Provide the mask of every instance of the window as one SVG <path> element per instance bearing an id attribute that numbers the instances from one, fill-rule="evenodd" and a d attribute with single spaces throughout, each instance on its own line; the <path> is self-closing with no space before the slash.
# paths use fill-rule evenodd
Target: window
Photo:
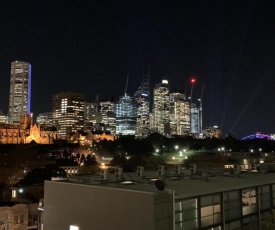
<path id="1" fill-rule="evenodd" d="M 198 227 L 198 216 L 197 203 L 197 199 L 192 199 L 188 200 L 185 200 L 178 202 L 175 203 L 175 222 L 176 222 L 175 226 L 176 230 L 186 230 L 197 229 Z"/>
<path id="2" fill-rule="evenodd" d="M 242 207 L 240 201 L 240 192 L 237 190 L 233 191 L 225 192 L 224 195 L 224 207 L 225 213 L 224 211 L 226 221 L 237 218 L 241 217 L 241 211 Z"/>
<path id="3" fill-rule="evenodd" d="M 205 227 L 211 225 L 216 224 L 221 222 L 221 209 L 220 198 L 220 194 L 215 194 L 213 195 L 201 197 L 201 227 Z"/>
<path id="4" fill-rule="evenodd" d="M 275 207 L 275 184 L 273 184 L 272 187 L 272 194 L 273 196 L 272 195 L 273 199 L 273 207 Z"/>
<path id="5" fill-rule="evenodd" d="M 253 213 L 255 213 L 257 210 L 257 195 L 256 188 L 249 188 L 247 189 L 243 189 L 242 192 L 242 203 L 243 209 L 242 207 L 243 215 L 247 215 Z"/>
<path id="6" fill-rule="evenodd" d="M 268 185 L 264 186 L 259 187 L 260 199 L 260 209 L 262 210 L 266 210 L 271 208 L 271 201 L 270 186 Z"/>

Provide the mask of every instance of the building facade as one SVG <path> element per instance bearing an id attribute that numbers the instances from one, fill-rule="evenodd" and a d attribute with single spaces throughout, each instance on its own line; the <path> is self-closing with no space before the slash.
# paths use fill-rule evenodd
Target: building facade
<path id="1" fill-rule="evenodd" d="M 30 63 L 25 62 L 21 61 L 15 61 L 11 63 L 10 91 L 9 96 L 9 123 L 12 124 L 20 124 L 20 117 L 25 114 L 30 114 L 31 98 L 31 67 Z"/>
<path id="2" fill-rule="evenodd" d="M 53 123 L 52 112 L 44 112 L 46 113 L 42 113 L 38 114 L 37 118 L 36 119 L 36 124 L 47 126 L 51 127 L 55 125 Z"/>
<path id="3" fill-rule="evenodd" d="M 134 97 L 128 96 L 125 92 L 125 95 L 119 99 L 119 100 L 116 104 L 116 134 L 119 135 L 135 135 L 136 126 L 137 112 L 137 107 L 136 102 Z"/>
<path id="4" fill-rule="evenodd" d="M 107 180 L 103 181 L 98 178 L 87 177 L 71 179 L 66 178 L 69 182 L 45 181 L 44 212 L 44 230 L 51 229 L 67 229 L 71 226 L 75 226 L 77 230 L 94 228 L 99 229 L 125 229 L 188 230 L 196 229 L 209 230 L 235 230 L 240 229 L 245 230 L 274 229 L 275 211 L 275 181 L 272 173 L 253 172 L 228 174 L 216 171 L 211 171 L 216 175 L 209 178 L 204 170 L 202 175 L 192 174 L 191 170 L 187 172 L 175 168 L 166 173 L 165 165 L 156 172 L 142 171 L 143 176 L 138 178 L 138 174 L 124 174 L 124 179 L 120 180 L 115 179 L 115 175 L 107 174 Z M 159 178 L 163 174 L 161 181 L 167 181 L 167 185 L 163 191 L 158 191 L 154 182 Z M 70 212 L 70 206 L 79 211 L 74 213 Z M 73 199 L 76 192 L 80 199 Z M 196 166 L 193 170 L 197 170 Z"/>
<path id="5" fill-rule="evenodd" d="M 190 129 L 191 133 L 195 135 L 199 135 L 200 133 L 200 110 L 195 103 L 191 103 L 190 125 L 191 125 Z"/>
<path id="6" fill-rule="evenodd" d="M 26 144 L 30 143 L 34 141 L 38 144 L 53 144 L 55 140 L 59 140 L 60 138 L 58 133 L 56 127 L 51 127 L 43 125 L 39 125 L 33 124 L 31 116 L 25 115 L 23 116 L 22 116 L 20 120 L 20 124 L 0 124 L 0 144 Z"/>
<path id="7" fill-rule="evenodd" d="M 1 109 L 0 112 L 0 123 L 8 123 L 8 116 L 6 114 L 5 115 Z"/>
<path id="8" fill-rule="evenodd" d="M 136 100 L 137 104 L 137 117 L 136 132 L 136 136 L 139 137 L 144 137 L 148 136 L 148 135 L 150 128 L 149 114 L 150 106 L 150 79 L 149 72 L 148 74 L 144 74 L 143 77 L 141 84 L 134 96 Z"/>
<path id="9" fill-rule="evenodd" d="M 57 128 L 60 136 L 61 138 L 66 139 L 69 137 L 69 134 L 83 128 L 84 122 L 84 95 L 79 93 L 69 92 L 63 92 L 65 93 L 60 93 L 53 96 L 53 121 Z"/>
<path id="10" fill-rule="evenodd" d="M 156 84 L 153 90 L 153 100 L 154 104 L 153 105 L 154 129 L 156 129 L 159 133 L 163 135 L 167 135 L 170 134 L 169 119 L 169 113 L 170 115 L 169 106 L 169 88 L 168 81 L 166 80 L 162 80 L 162 83 Z"/>
<path id="11" fill-rule="evenodd" d="M 182 136 L 189 135 L 190 133 L 190 105 L 188 101 L 186 101 L 186 99 L 185 94 L 177 92 L 172 92 L 174 93 L 170 93 L 170 126 L 171 134 L 174 135 L 178 135 Z"/>

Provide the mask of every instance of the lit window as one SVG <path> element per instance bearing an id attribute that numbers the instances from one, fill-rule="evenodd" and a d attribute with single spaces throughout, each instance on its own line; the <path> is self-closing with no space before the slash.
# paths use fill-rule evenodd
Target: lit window
<path id="1" fill-rule="evenodd" d="M 78 226 L 70 225 L 70 226 L 69 230 L 79 230 L 79 227 Z"/>
<path id="2" fill-rule="evenodd" d="M 16 196 L 16 190 L 12 190 L 12 197 L 15 198 Z"/>

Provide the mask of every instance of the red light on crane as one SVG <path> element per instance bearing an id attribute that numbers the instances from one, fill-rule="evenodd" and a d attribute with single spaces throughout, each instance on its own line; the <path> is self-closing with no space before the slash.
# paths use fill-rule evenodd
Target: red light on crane
<path id="1" fill-rule="evenodd" d="M 191 84 L 195 84 L 196 83 L 196 79 L 194 78 L 193 77 L 190 81 Z"/>

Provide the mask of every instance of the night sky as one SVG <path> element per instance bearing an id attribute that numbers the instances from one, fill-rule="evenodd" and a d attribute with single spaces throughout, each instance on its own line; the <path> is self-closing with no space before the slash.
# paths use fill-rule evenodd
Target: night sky
<path id="1" fill-rule="evenodd" d="M 83 93 L 87 101 L 94 102 L 98 93 L 100 99 L 110 96 L 123 96 L 127 74 L 129 73 L 128 93 L 133 94 L 141 83 L 144 66 L 150 65 L 151 88 L 163 79 L 168 79 L 171 89 L 185 89 L 190 95 L 190 86 L 188 82 L 191 77 L 197 77 L 197 83 L 194 87 L 193 96 L 194 101 L 199 98 L 204 84 L 203 103 L 203 126 L 219 125 L 225 134 L 229 131 L 239 138 L 259 131 L 266 134 L 275 133 L 275 92 L 275 17 L 273 1 L 258 0 L 236 1 L 221 0 L 185 1 L 138 0 L 86 1 L 22 1 L 4 0 L 0 4 L 0 109 L 8 113 L 8 103 L 10 68 L 10 61 L 21 60 L 32 63 L 32 98 L 31 109 L 36 117 L 38 113 L 51 111 L 52 95 L 56 93 L 71 91 Z"/>

